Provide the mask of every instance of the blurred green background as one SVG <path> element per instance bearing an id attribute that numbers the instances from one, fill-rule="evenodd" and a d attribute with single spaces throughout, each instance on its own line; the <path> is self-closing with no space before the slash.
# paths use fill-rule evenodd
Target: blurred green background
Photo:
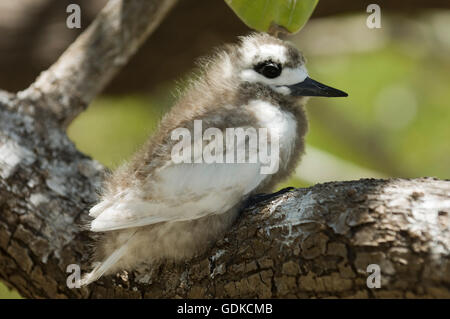
<path id="1" fill-rule="evenodd" d="M 450 13 L 446 11 L 424 13 L 411 19 L 395 16 L 383 16 L 382 29 L 368 29 L 365 25 L 366 15 L 356 15 L 314 19 L 297 35 L 289 39 L 301 49 L 307 58 L 307 66 L 311 77 L 321 82 L 348 92 L 349 98 L 312 98 L 307 105 L 310 127 L 307 137 L 307 153 L 294 176 L 279 187 L 290 186 L 303 187 L 324 181 L 357 179 L 364 177 L 409 177 L 434 176 L 443 179 L 450 178 L 450 33 Z M 174 101 L 171 93 L 175 87 L 174 81 L 167 81 L 148 93 L 101 96 L 69 127 L 68 133 L 79 149 L 111 168 L 115 168 L 137 150 L 155 128 L 157 122 Z M 0 298 L 16 298 L 17 294 L 0 285 Z"/>

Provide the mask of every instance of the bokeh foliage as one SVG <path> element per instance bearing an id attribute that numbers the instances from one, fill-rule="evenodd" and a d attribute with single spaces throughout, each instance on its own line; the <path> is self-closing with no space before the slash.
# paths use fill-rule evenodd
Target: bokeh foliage
<path id="1" fill-rule="evenodd" d="M 251 28 L 259 31 L 268 32 L 275 26 L 280 27 L 290 33 L 296 33 L 303 27 L 311 15 L 319 0 L 266 0 L 262 1 L 248 0 L 224 0 L 233 10 L 240 19 Z"/>

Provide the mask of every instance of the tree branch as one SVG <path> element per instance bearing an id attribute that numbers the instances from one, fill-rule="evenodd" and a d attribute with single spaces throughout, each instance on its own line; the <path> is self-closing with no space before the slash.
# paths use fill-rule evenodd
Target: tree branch
<path id="1" fill-rule="evenodd" d="M 153 32 L 177 0 L 111 0 L 92 23 L 65 52 L 54 65 L 40 75 L 36 81 L 27 89 L 19 93 L 20 98 L 30 100 L 34 105 L 49 109 L 57 116 L 59 122 L 65 127 L 75 118 L 110 81 L 114 76 L 129 60 L 148 36 Z"/>

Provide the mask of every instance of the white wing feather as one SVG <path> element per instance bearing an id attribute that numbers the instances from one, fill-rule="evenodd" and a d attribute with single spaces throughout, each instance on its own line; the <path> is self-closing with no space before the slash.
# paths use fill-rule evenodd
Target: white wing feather
<path id="1" fill-rule="evenodd" d="M 255 189 L 266 176 L 260 173 L 261 163 L 225 163 L 177 164 L 173 163 L 155 172 L 152 196 L 153 200 L 145 199 L 141 189 L 131 188 L 126 190 L 112 198 L 102 201 L 91 209 L 90 215 L 97 218 L 91 223 L 91 231 L 107 231 L 147 225 L 163 222 L 189 220 L 199 218 L 211 214 L 218 214 L 223 213 L 237 204 L 246 195 Z M 152 183 L 151 179 L 148 183 Z"/>

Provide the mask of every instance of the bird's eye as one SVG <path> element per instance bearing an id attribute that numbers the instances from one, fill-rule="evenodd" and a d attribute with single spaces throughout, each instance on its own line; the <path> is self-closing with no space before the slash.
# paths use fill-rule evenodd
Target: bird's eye
<path id="1" fill-rule="evenodd" d="M 268 78 L 272 79 L 277 77 L 281 74 L 282 70 L 281 65 L 278 64 L 270 61 L 260 63 L 254 67 L 255 71 L 261 74 L 267 78 Z"/>

